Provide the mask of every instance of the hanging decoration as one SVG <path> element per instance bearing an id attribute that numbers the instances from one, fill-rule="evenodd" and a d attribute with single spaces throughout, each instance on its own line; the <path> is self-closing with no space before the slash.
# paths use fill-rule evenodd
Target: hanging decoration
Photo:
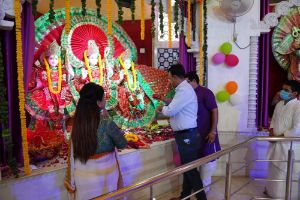
<path id="1" fill-rule="evenodd" d="M 32 8 L 32 12 L 33 16 L 36 16 L 37 12 L 37 8 L 38 0 L 32 0 L 32 4 L 31 2 Z"/>
<path id="2" fill-rule="evenodd" d="M 199 83 L 202 87 L 203 85 L 203 47 L 202 49 L 203 41 L 203 0 L 200 0 L 199 3 L 199 61 L 200 59 L 199 66 Z"/>
<path id="3" fill-rule="evenodd" d="M 26 130 L 26 125 L 25 104 L 25 97 L 23 73 L 23 62 L 22 43 L 21 22 L 21 5 L 19 0 L 15 0 L 14 2 L 15 16 L 16 29 L 15 27 L 16 33 L 16 51 L 17 63 L 18 85 L 18 96 L 19 102 L 20 120 L 21 126 L 22 146 L 23 150 L 24 168 L 25 174 L 28 175 L 30 174 L 29 159 L 28 150 L 28 146 Z"/>
<path id="4" fill-rule="evenodd" d="M 82 15 L 85 16 L 86 14 L 86 0 L 81 0 L 82 10 Z"/>
<path id="5" fill-rule="evenodd" d="M 188 0 L 187 13 L 187 46 L 190 47 L 191 43 L 191 0 Z"/>
<path id="6" fill-rule="evenodd" d="M 113 7 L 112 2 L 112 0 L 107 0 L 107 22 L 108 28 L 107 26 L 108 35 L 112 35 L 112 5 Z"/>
<path id="7" fill-rule="evenodd" d="M 49 21 L 52 22 L 54 21 L 55 12 L 54 11 L 54 0 L 50 0 L 49 9 Z"/>
<path id="8" fill-rule="evenodd" d="M 117 0 L 118 10 L 118 22 L 119 24 L 123 24 L 123 13 L 124 13 L 122 9 L 121 0 Z"/>
<path id="9" fill-rule="evenodd" d="M 168 48 L 172 48 L 172 5 L 171 0 L 168 0 Z"/>
<path id="10" fill-rule="evenodd" d="M 134 22 L 135 18 L 135 0 L 131 0 L 130 11 L 131 9 L 131 17 Z"/>
<path id="11" fill-rule="evenodd" d="M 203 47 L 202 45 L 203 53 L 203 72 L 207 78 L 207 72 L 208 62 L 207 63 L 208 56 L 207 51 L 208 47 L 207 38 L 208 40 L 207 33 L 208 29 L 207 18 L 207 0 L 203 0 L 203 13 L 204 17 L 203 26 Z M 206 77 L 203 82 L 204 82 L 204 85 L 207 85 L 207 79 Z"/>
<path id="12" fill-rule="evenodd" d="M 134 64 L 135 63 L 131 62 L 131 68 L 133 80 L 133 87 L 131 84 L 129 78 L 129 74 L 127 69 L 123 62 L 123 58 L 122 60 L 123 55 L 123 53 L 119 58 L 120 63 L 123 68 L 125 74 L 127 78 L 127 81 L 128 87 L 132 92 L 136 90 L 137 86 L 137 76 L 135 71 Z"/>
<path id="13" fill-rule="evenodd" d="M 49 64 L 46 58 L 44 58 L 44 61 L 46 68 L 47 75 L 48 85 L 50 92 L 54 94 L 60 94 L 61 90 L 62 78 L 62 69 L 61 60 L 59 57 L 58 62 L 58 83 L 57 90 L 54 90 L 51 77 L 51 71 L 49 65 Z"/>
<path id="14" fill-rule="evenodd" d="M 84 58 L 85 64 L 87 69 L 90 82 L 94 82 L 92 75 L 92 72 L 90 67 L 89 62 L 87 55 L 87 51 L 88 50 L 84 51 Z M 100 76 L 99 81 L 99 85 L 102 86 L 103 84 L 103 67 L 102 63 L 101 54 L 99 54 L 98 59 L 99 72 Z"/>
<path id="15" fill-rule="evenodd" d="M 65 0 L 65 26 L 66 34 L 69 34 L 70 28 L 70 0 Z"/>
<path id="16" fill-rule="evenodd" d="M 140 37 L 141 35 L 141 40 L 144 40 L 145 36 L 145 14 L 144 16 L 145 10 L 145 3 L 144 1 L 146 0 L 141 0 L 141 23 L 140 21 L 141 25 L 140 23 L 141 28 L 141 32 L 140 35 L 141 33 Z"/>
<path id="17" fill-rule="evenodd" d="M 152 38 L 156 37 L 155 36 L 155 5 L 156 5 L 154 0 L 151 0 L 151 30 Z"/>
<path id="18" fill-rule="evenodd" d="M 178 0 L 175 0 L 174 9 L 174 21 L 175 23 L 174 28 L 175 34 L 175 38 L 179 38 L 178 37 L 179 24 L 178 17 L 179 8 L 178 6 L 179 2 L 178 4 Z"/>
<path id="19" fill-rule="evenodd" d="M 100 20 L 101 16 L 101 0 L 96 0 L 97 12 L 97 16 Z"/>
<path id="20" fill-rule="evenodd" d="M 181 34 L 184 34 L 184 16 L 185 10 L 184 12 L 185 5 L 184 0 L 181 0 Z"/>
<path id="21" fill-rule="evenodd" d="M 163 38 L 164 34 L 164 30 L 163 17 L 164 19 L 163 14 L 163 7 L 162 0 L 159 0 L 159 17 L 160 23 L 159 23 L 161 35 L 160 37 Z"/>

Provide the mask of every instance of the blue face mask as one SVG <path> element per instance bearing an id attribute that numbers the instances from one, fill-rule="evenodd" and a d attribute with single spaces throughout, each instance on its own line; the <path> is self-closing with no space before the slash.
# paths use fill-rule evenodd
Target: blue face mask
<path id="1" fill-rule="evenodd" d="M 282 90 L 281 89 L 280 94 L 281 99 L 286 100 L 286 101 L 290 99 L 290 93 L 284 90 Z"/>

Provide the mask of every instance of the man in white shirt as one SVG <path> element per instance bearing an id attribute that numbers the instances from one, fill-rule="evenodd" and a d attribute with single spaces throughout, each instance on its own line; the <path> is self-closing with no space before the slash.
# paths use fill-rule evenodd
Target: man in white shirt
<path id="1" fill-rule="evenodd" d="M 169 104 L 160 108 L 163 114 L 170 117 L 170 123 L 173 130 L 175 134 L 175 138 L 180 156 L 181 161 L 182 165 L 193 161 L 199 159 L 199 151 L 203 144 L 203 142 L 197 130 L 197 114 L 198 106 L 197 97 L 195 92 L 191 85 L 185 80 L 185 72 L 183 66 L 180 64 L 176 64 L 171 66 L 169 70 L 170 78 L 174 87 L 176 92 L 174 98 L 170 102 Z M 184 172 L 184 176 L 181 196 L 177 198 L 171 198 L 174 200 L 181 199 L 191 194 L 192 190 L 197 191 L 204 187 L 197 168 L 195 168 L 185 173 Z M 204 190 L 195 195 L 198 200 L 206 200 L 206 195 Z"/>
<path id="2" fill-rule="evenodd" d="M 300 83 L 294 80 L 290 80 L 285 82 L 279 94 L 282 100 L 277 103 L 275 108 L 270 127 L 270 136 L 283 137 L 300 137 L 300 102 L 297 98 L 300 92 Z M 290 147 L 290 142 L 276 142 L 274 143 L 270 143 L 268 154 L 268 158 L 271 160 L 288 160 L 288 151 Z M 286 179 L 287 164 L 284 162 L 271 162 L 269 165 L 269 179 Z M 283 198 L 285 195 L 285 182 L 268 182 L 266 189 L 264 193 L 269 196 L 273 198 Z M 299 160 L 300 154 L 300 143 L 294 143 L 293 148 L 296 161 Z M 295 173 L 292 177 L 298 178 L 299 173 L 300 169 L 298 163 L 294 163 L 294 173 Z M 294 199 L 293 196 L 292 194 L 292 199 Z"/>

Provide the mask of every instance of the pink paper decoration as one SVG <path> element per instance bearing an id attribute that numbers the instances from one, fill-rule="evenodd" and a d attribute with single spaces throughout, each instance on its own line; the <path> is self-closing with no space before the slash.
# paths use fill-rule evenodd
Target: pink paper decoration
<path id="1" fill-rule="evenodd" d="M 223 63 L 225 60 L 225 55 L 222 53 L 216 53 L 212 58 L 212 62 L 216 65 Z"/>
<path id="2" fill-rule="evenodd" d="M 230 67 L 236 67 L 234 66 L 238 65 L 239 61 L 239 59 L 236 55 L 232 54 L 230 54 L 226 56 L 225 61 L 226 65 Z"/>

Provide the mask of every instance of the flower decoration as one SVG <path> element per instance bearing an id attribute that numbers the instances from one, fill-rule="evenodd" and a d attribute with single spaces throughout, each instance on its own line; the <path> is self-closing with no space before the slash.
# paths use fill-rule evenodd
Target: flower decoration
<path id="1" fill-rule="evenodd" d="M 65 29 L 67 34 L 69 33 L 70 29 L 70 0 L 65 0 Z"/>
<path id="2" fill-rule="evenodd" d="M 178 4 L 179 4 L 178 0 L 175 0 L 174 9 L 174 21 L 175 23 L 174 28 L 175 34 L 175 38 L 178 38 L 179 34 L 178 36 L 179 25 L 179 21 L 178 16 L 179 9 Z"/>
<path id="3" fill-rule="evenodd" d="M 172 48 L 172 5 L 171 0 L 168 0 L 168 48 Z"/>
<path id="4" fill-rule="evenodd" d="M 141 25 L 140 23 L 141 29 L 141 40 L 144 40 L 145 36 L 145 14 L 144 16 L 145 10 L 145 4 L 144 0 L 141 0 Z"/>
<path id="5" fill-rule="evenodd" d="M 188 0 L 187 13 L 187 46 L 190 47 L 191 43 L 191 0 Z"/>
<path id="6" fill-rule="evenodd" d="M 131 0 L 130 8 L 131 12 L 131 16 L 132 20 L 135 20 L 135 0 Z"/>
<path id="7" fill-rule="evenodd" d="M 123 13 L 124 13 L 122 9 L 121 0 L 117 0 L 118 10 L 118 23 L 121 24 L 123 23 Z"/>
<path id="8" fill-rule="evenodd" d="M 86 0 L 81 0 L 82 10 L 82 15 L 85 16 L 86 14 Z"/>
<path id="9" fill-rule="evenodd" d="M 49 21 L 52 22 L 54 21 L 55 12 L 54 11 L 54 0 L 50 0 L 49 9 Z"/>
<path id="10" fill-rule="evenodd" d="M 161 37 L 162 39 L 164 35 L 164 31 L 163 16 L 163 7 L 162 0 L 159 0 L 159 19 L 160 23 L 159 23 L 161 35 Z"/>
<path id="11" fill-rule="evenodd" d="M 97 17 L 100 18 L 101 18 L 101 0 L 96 0 L 97 12 Z"/>
<path id="12" fill-rule="evenodd" d="M 156 5 L 154 0 L 151 0 L 151 30 L 152 38 L 156 37 L 155 36 L 155 5 Z"/>

